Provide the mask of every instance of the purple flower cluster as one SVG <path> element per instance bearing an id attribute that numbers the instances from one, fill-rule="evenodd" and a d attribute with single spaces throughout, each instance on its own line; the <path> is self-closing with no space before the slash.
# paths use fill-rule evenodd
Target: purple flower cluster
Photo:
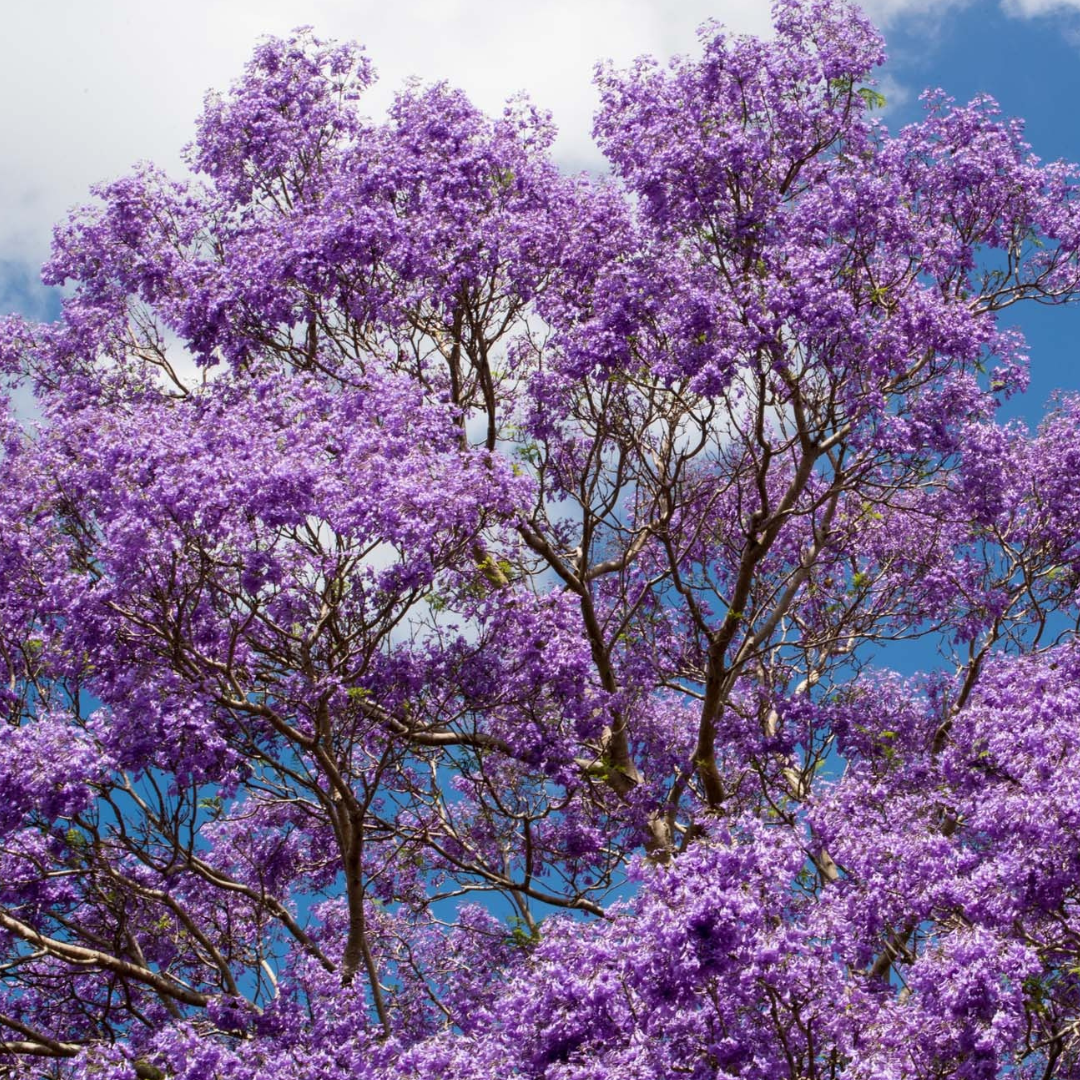
<path id="1" fill-rule="evenodd" d="M 882 38 L 845 0 L 777 0 L 769 42 L 702 28 L 700 57 L 600 69 L 596 136 L 613 167 L 608 180 L 562 176 L 550 159 L 551 121 L 523 99 L 491 119 L 450 86 L 406 86 L 381 123 L 361 111 L 374 72 L 361 51 L 302 32 L 263 42 L 230 92 L 209 97 L 187 156 L 196 178 L 179 184 L 150 166 L 94 191 L 98 200 L 58 228 L 45 280 L 67 288 L 56 323 L 0 322 L 0 370 L 8 386 L 33 386 L 41 422 L 24 424 L 5 402 L 0 438 L 0 1076 L 164 1080 L 452 1080 L 1053 1079 L 1080 1076 L 1080 615 L 1080 399 L 1062 398 L 1035 433 L 997 420 L 999 403 L 1027 385 L 1025 343 L 998 315 L 1017 301 L 1063 303 L 1080 298 L 1080 211 L 1073 165 L 1040 162 L 992 102 L 927 94 L 924 120 L 892 134 L 875 115 Z M 917 637 L 937 645 L 942 663 L 908 681 L 875 666 L 888 643 Z"/>

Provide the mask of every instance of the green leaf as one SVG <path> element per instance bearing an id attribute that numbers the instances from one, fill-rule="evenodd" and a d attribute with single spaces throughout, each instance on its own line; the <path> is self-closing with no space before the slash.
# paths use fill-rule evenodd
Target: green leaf
<path id="1" fill-rule="evenodd" d="M 869 87 L 860 87 L 856 92 L 870 110 L 876 109 L 884 107 L 886 103 L 886 99 L 882 94 Z"/>

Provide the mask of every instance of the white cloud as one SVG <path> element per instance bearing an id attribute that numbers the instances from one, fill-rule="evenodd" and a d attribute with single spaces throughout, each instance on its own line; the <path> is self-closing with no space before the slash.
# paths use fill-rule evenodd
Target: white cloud
<path id="1" fill-rule="evenodd" d="M 240 72 L 258 36 L 310 23 L 321 36 L 362 41 L 381 76 L 367 106 L 377 116 L 406 77 L 417 74 L 427 81 L 444 78 L 464 88 L 479 106 L 498 111 L 509 94 L 526 89 L 537 103 L 552 110 L 562 133 L 556 151 L 568 169 L 600 165 L 589 135 L 595 96 L 591 83 L 593 62 L 605 56 L 623 63 L 644 52 L 663 55 L 694 50 L 696 26 L 714 16 L 736 31 L 761 33 L 768 29 L 768 3 L 751 0 L 551 0 L 543 3 L 496 4 L 486 0 L 194 0 L 183 5 L 146 3 L 142 0 L 55 0 L 13 5 L 5 15 L 7 48 L 0 72 L 0 94 L 7 106 L 0 118 L 4 163 L 0 176 L 0 256 L 38 264 L 47 254 L 50 228 L 72 205 L 86 200 L 89 184 L 124 174 L 135 161 L 147 159 L 179 172 L 179 149 L 190 140 L 205 91 L 225 88 Z"/>
<path id="2" fill-rule="evenodd" d="M 877 25 L 887 28 L 903 17 L 915 16 L 936 26 L 949 12 L 967 7 L 974 0 L 864 0 L 863 7 Z"/>
<path id="3" fill-rule="evenodd" d="M 1075 12 L 1080 11 L 1080 0 L 1002 0 L 1001 7 L 1010 16 L 1027 18 L 1071 11 Z"/>

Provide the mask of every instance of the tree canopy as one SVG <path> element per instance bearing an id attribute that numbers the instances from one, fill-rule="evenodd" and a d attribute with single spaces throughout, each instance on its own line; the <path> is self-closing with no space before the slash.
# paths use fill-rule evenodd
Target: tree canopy
<path id="1" fill-rule="evenodd" d="M 551 121 L 524 99 L 489 118 L 449 85 L 407 85 L 380 122 L 362 111 L 373 69 L 361 51 L 305 32 L 262 42 L 231 91 L 208 97 L 181 181 L 148 166 L 94 191 L 98 200 L 59 227 L 44 280 L 67 288 L 57 322 L 0 322 L 0 366 L 11 387 L 33 385 L 39 420 L 4 412 L 0 518 L 0 1076 L 15 1078 L 587 1080 L 1080 1077 L 1080 541 L 1080 399 L 1063 395 L 1035 433 L 996 414 L 1028 380 L 1024 339 L 1001 314 L 1021 300 L 1060 305 L 1080 296 L 1077 167 L 1040 161 L 988 97 L 963 105 L 929 92 L 922 121 L 891 133 L 878 117 L 883 41 L 864 16 L 841 0 L 778 0 L 768 42 L 703 27 L 698 57 L 599 69 L 595 135 L 613 170 L 607 179 L 563 175 L 550 159 Z M 890 673 L 888 644 L 919 637 L 941 657 L 916 679 Z"/>

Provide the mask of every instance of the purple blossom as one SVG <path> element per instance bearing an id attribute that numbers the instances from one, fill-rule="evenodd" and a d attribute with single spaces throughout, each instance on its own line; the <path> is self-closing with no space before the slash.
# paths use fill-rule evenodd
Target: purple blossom
<path id="1" fill-rule="evenodd" d="M 600 68 L 596 137 L 613 166 L 610 180 L 562 177 L 550 159 L 551 118 L 522 98 L 492 119 L 447 84 L 406 86 L 381 122 L 359 111 L 374 70 L 358 48 L 320 41 L 310 30 L 264 40 L 229 93 L 209 96 L 187 157 L 197 177 L 179 184 L 149 165 L 93 191 L 97 201 L 59 226 L 45 280 L 68 287 L 56 324 L 0 323 L 4 386 L 32 385 L 43 421 L 24 426 L 4 402 L 0 464 L 0 1075 L 194 1080 L 744 1078 L 1064 1078 L 1080 1071 L 1080 748 L 1076 593 L 1080 566 L 1080 400 L 1061 397 L 1035 433 L 997 419 L 1000 401 L 1027 385 L 1026 345 L 997 315 L 1017 301 L 1072 302 L 1080 289 L 1075 167 L 1041 163 L 989 98 L 961 105 L 934 90 L 922 121 L 891 134 L 873 114 L 883 41 L 858 10 L 839 0 L 779 0 L 770 42 L 702 28 L 700 57 Z M 882 668 L 882 647 L 920 637 L 937 645 L 942 663 L 910 680 Z"/>

